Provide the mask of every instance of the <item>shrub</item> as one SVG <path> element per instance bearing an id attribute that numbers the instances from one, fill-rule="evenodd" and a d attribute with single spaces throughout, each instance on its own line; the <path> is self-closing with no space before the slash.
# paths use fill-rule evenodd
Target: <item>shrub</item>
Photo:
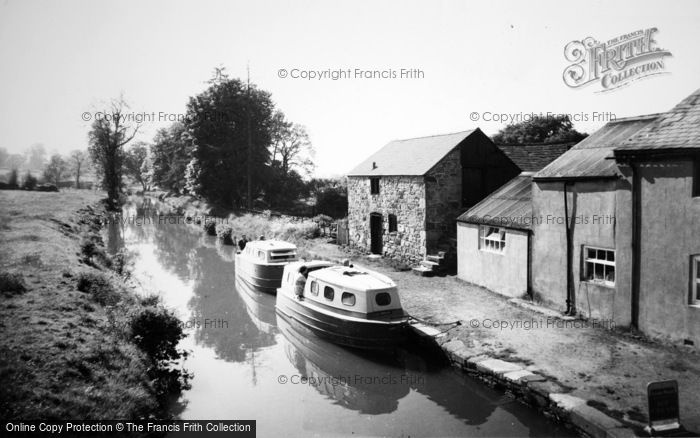
<path id="1" fill-rule="evenodd" d="M 0 291 L 5 294 L 20 294 L 26 291 L 26 286 L 23 278 L 21 274 L 15 273 L 8 273 L 2 272 L 0 275 Z"/>
<path id="2" fill-rule="evenodd" d="M 213 220 L 205 220 L 203 223 L 203 228 L 205 231 L 207 235 L 214 236 L 217 234 L 216 231 L 216 222 Z"/>
<path id="3" fill-rule="evenodd" d="M 77 289 L 82 292 L 90 294 L 93 299 L 98 303 L 104 306 L 115 305 L 121 300 L 121 294 L 114 286 L 112 282 L 107 277 L 102 274 L 89 272 L 83 272 L 78 275 L 77 282 Z"/>
<path id="4" fill-rule="evenodd" d="M 180 353 L 177 350 L 177 345 L 180 340 L 185 337 L 180 320 L 165 308 L 159 307 L 146 307 L 131 317 L 130 321 L 131 337 L 134 343 L 148 355 L 153 361 L 165 361 L 174 360 L 180 357 Z"/>
<path id="5" fill-rule="evenodd" d="M 216 228 L 216 234 L 218 238 L 223 244 L 230 245 L 234 245 L 233 232 L 231 225 L 227 224 L 219 224 Z"/>
<path id="6" fill-rule="evenodd" d="M 32 175 L 28 170 L 27 173 L 24 179 L 23 186 L 24 190 L 33 190 L 37 187 L 38 182 L 37 178 Z"/>
<path id="7" fill-rule="evenodd" d="M 315 216 L 312 220 L 317 223 L 320 227 L 327 227 L 331 225 L 333 221 L 333 219 L 329 216 L 322 214 Z"/>
<path id="8" fill-rule="evenodd" d="M 53 184 L 42 184 L 37 186 L 36 186 L 35 190 L 37 191 L 46 192 L 58 192 L 59 190 L 57 186 Z"/>

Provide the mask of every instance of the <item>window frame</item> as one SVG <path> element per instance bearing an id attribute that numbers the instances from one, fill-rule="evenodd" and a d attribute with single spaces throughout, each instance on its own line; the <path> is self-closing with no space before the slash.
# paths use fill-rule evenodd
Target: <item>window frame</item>
<path id="1" fill-rule="evenodd" d="M 356 295 L 350 292 L 344 291 L 343 291 L 341 295 L 341 303 L 346 306 L 351 307 L 355 306 L 357 300 L 356 299 Z M 348 296 L 352 298 L 352 303 L 350 304 L 346 303 L 345 300 L 346 296 Z"/>
<path id="2" fill-rule="evenodd" d="M 389 214 L 388 217 L 388 232 L 397 232 L 398 225 L 397 216 L 394 214 Z"/>
<path id="3" fill-rule="evenodd" d="M 507 229 L 504 227 L 499 227 L 488 225 L 479 225 L 478 234 L 478 249 L 482 251 L 498 254 L 505 254 L 507 243 Z M 503 237 L 498 240 L 488 238 L 489 236 L 497 233 Z"/>
<path id="4" fill-rule="evenodd" d="M 379 292 L 375 294 L 374 300 L 377 306 L 384 307 L 391 305 L 392 301 L 393 301 L 392 298 L 391 293 L 387 292 Z M 388 302 L 384 304 L 379 303 L 379 299 L 380 295 L 382 297 L 387 296 L 388 298 Z"/>
<path id="5" fill-rule="evenodd" d="M 318 296 L 319 292 L 318 283 L 316 280 L 312 280 L 310 283 L 309 290 L 311 295 L 316 296 Z"/>
<path id="6" fill-rule="evenodd" d="M 380 194 L 380 182 L 379 184 L 380 178 L 378 177 L 371 177 L 370 180 L 370 194 L 372 195 L 376 195 Z"/>
<path id="7" fill-rule="evenodd" d="M 335 290 L 332 286 L 328 285 L 324 285 L 323 292 L 323 298 L 328 301 L 333 302 L 334 300 L 335 294 Z M 329 290 L 331 291 L 330 296 L 328 299 L 327 292 Z"/>
<path id="8" fill-rule="evenodd" d="M 700 197 L 700 155 L 695 155 L 693 161 L 693 170 L 692 187 L 692 191 L 691 195 L 694 199 Z"/>
<path id="9" fill-rule="evenodd" d="M 588 245 L 582 245 L 582 255 L 581 260 L 582 264 L 581 275 L 581 280 L 588 283 L 610 287 L 616 287 L 616 263 L 617 259 L 616 250 L 612 249 Z M 603 279 L 595 279 L 596 265 L 603 265 Z M 613 277 L 612 281 L 606 279 L 606 267 L 612 267 Z M 598 259 L 598 251 L 605 251 L 605 259 Z M 594 250 L 596 253 L 595 259 L 588 256 L 590 250 Z M 612 253 L 613 260 L 608 260 L 608 253 Z M 589 262 L 593 267 L 593 272 L 591 273 L 589 266 Z"/>
<path id="10" fill-rule="evenodd" d="M 696 306 L 700 306 L 700 254 L 696 254 L 691 256 L 691 289 L 690 304 Z"/>

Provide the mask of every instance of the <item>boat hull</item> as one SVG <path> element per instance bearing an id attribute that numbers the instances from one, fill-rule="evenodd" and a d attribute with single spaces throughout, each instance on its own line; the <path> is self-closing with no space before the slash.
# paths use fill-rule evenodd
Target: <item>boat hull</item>
<path id="1" fill-rule="evenodd" d="M 236 276 L 247 285 L 255 290 L 275 295 L 280 286 L 285 265 L 280 263 L 276 264 L 263 264 L 252 261 L 238 254 L 235 260 L 235 266 Z"/>
<path id="2" fill-rule="evenodd" d="M 301 301 L 282 293 L 277 293 L 276 308 L 278 314 L 300 324 L 309 329 L 318 336 L 337 344 L 353 348 L 374 350 L 394 347 L 406 342 L 408 324 L 406 318 L 393 321 L 348 319 L 317 310 Z"/>

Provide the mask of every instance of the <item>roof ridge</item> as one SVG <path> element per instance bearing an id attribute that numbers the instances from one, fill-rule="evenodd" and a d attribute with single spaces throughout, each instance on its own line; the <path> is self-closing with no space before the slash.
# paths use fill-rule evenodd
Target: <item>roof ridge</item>
<path id="1" fill-rule="evenodd" d="M 614 124 L 622 122 L 637 121 L 642 121 L 655 119 L 661 116 L 666 114 L 668 112 L 661 112 L 657 113 L 653 113 L 644 115 L 624 117 L 622 118 L 617 118 L 606 123 L 607 124 Z"/>
<path id="2" fill-rule="evenodd" d="M 424 136 L 415 137 L 400 139 L 395 139 L 390 142 L 400 142 L 420 139 L 437 137 L 441 137 L 459 134 L 464 133 L 471 133 L 475 132 L 478 128 L 478 127 L 470 130 L 458 131 L 450 133 L 430 135 Z"/>

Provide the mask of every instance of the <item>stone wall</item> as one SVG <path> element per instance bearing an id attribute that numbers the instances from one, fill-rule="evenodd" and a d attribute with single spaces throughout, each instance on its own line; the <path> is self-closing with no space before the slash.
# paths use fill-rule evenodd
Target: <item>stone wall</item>
<path id="1" fill-rule="evenodd" d="M 455 238 L 457 233 L 456 224 L 456 218 L 463 212 L 462 206 L 462 170 L 459 147 L 448 154 L 426 174 L 426 215 L 427 249 L 430 254 L 438 249 L 438 244 L 445 238 Z M 441 243 L 448 243 L 446 240 Z"/>
<path id="2" fill-rule="evenodd" d="M 370 220 L 370 213 L 381 213 L 383 229 L 382 233 L 383 255 L 396 259 L 408 264 L 415 264 L 424 259 L 426 244 L 425 219 L 426 209 L 424 180 L 422 176 L 382 176 L 379 181 L 379 194 L 374 195 L 370 194 L 370 177 L 348 177 L 348 196 L 349 208 L 348 223 L 351 245 L 369 252 L 371 247 Z M 389 233 L 389 213 L 397 216 L 397 231 Z"/>

